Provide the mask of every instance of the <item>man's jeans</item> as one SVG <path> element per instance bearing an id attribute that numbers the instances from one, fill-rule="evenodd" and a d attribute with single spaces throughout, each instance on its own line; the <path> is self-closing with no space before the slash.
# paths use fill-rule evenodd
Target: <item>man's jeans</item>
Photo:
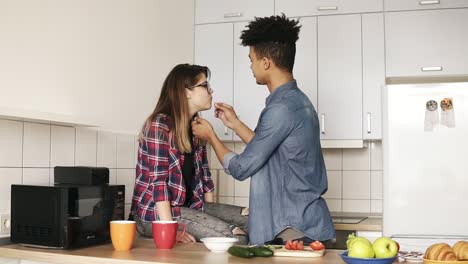
<path id="1" fill-rule="evenodd" d="M 248 233 L 247 227 L 248 217 L 241 215 L 241 212 L 244 207 L 225 204 L 211 203 L 205 202 L 203 210 L 197 210 L 184 207 L 181 207 L 181 217 L 177 221 L 186 225 L 186 231 L 195 237 L 198 242 L 201 238 L 208 237 L 234 237 L 239 239 L 239 244 L 248 244 L 248 234 L 242 235 L 233 234 L 233 230 L 237 227 Z M 152 223 L 141 220 L 139 217 L 135 217 L 137 224 L 137 230 L 140 235 L 147 237 L 152 237 Z"/>

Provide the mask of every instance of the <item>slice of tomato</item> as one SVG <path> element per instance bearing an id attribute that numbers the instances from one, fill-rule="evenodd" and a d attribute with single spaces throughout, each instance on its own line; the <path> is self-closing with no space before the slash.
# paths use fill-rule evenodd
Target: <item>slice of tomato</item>
<path id="1" fill-rule="evenodd" d="M 309 246 L 314 250 L 321 250 L 325 248 L 324 244 L 319 241 L 315 241 L 309 244 Z"/>
<path id="2" fill-rule="evenodd" d="M 301 241 L 297 244 L 297 248 L 295 249 L 300 250 L 304 250 L 304 246 L 303 241 Z"/>
<path id="3" fill-rule="evenodd" d="M 293 241 L 292 245 L 292 249 L 295 250 L 299 249 L 297 247 L 299 242 L 296 240 L 297 241 Z"/>
<path id="4" fill-rule="evenodd" d="M 290 240 L 288 240 L 285 245 L 285 249 L 290 250 L 292 250 L 292 241 Z"/>

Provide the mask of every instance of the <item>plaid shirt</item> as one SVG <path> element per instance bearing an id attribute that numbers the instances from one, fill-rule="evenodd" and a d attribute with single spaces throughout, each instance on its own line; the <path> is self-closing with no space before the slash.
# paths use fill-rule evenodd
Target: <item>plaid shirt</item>
<path id="1" fill-rule="evenodd" d="M 152 221 L 158 219 L 156 202 L 163 201 L 169 201 L 172 209 L 172 213 L 173 217 L 180 217 L 180 206 L 184 206 L 186 194 L 185 182 L 182 173 L 182 168 L 184 160 L 184 154 L 178 151 L 173 133 L 171 131 L 173 124 L 171 118 L 163 114 L 158 114 L 155 118 L 150 127 L 143 132 L 144 140 L 139 144 L 138 153 L 138 161 L 136 167 L 136 175 L 135 184 L 130 215 L 131 218 L 136 216 L 145 221 Z M 196 145 L 194 155 L 194 165 L 195 173 L 193 176 L 193 196 L 190 204 L 190 208 L 198 209 L 202 208 L 204 201 L 204 193 L 214 191 L 214 186 L 209 169 L 207 157 L 207 151 L 206 146 L 202 146 Z"/>

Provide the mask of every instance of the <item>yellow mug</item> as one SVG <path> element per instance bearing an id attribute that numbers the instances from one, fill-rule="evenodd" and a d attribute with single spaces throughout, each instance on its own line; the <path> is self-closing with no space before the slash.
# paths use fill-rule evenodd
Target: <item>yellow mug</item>
<path id="1" fill-rule="evenodd" d="M 136 222 L 127 220 L 119 220 L 115 221 L 110 221 L 110 232 L 112 244 L 116 251 L 126 251 L 131 249 L 135 239 L 136 231 Z"/>

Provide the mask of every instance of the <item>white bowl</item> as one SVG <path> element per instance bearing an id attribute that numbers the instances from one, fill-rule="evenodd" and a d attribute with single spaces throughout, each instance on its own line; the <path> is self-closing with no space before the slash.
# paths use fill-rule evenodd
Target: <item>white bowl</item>
<path id="1" fill-rule="evenodd" d="M 200 239 L 209 250 L 216 253 L 223 253 L 225 252 L 239 240 L 237 238 L 221 237 L 206 237 L 208 238 L 204 238 Z"/>

